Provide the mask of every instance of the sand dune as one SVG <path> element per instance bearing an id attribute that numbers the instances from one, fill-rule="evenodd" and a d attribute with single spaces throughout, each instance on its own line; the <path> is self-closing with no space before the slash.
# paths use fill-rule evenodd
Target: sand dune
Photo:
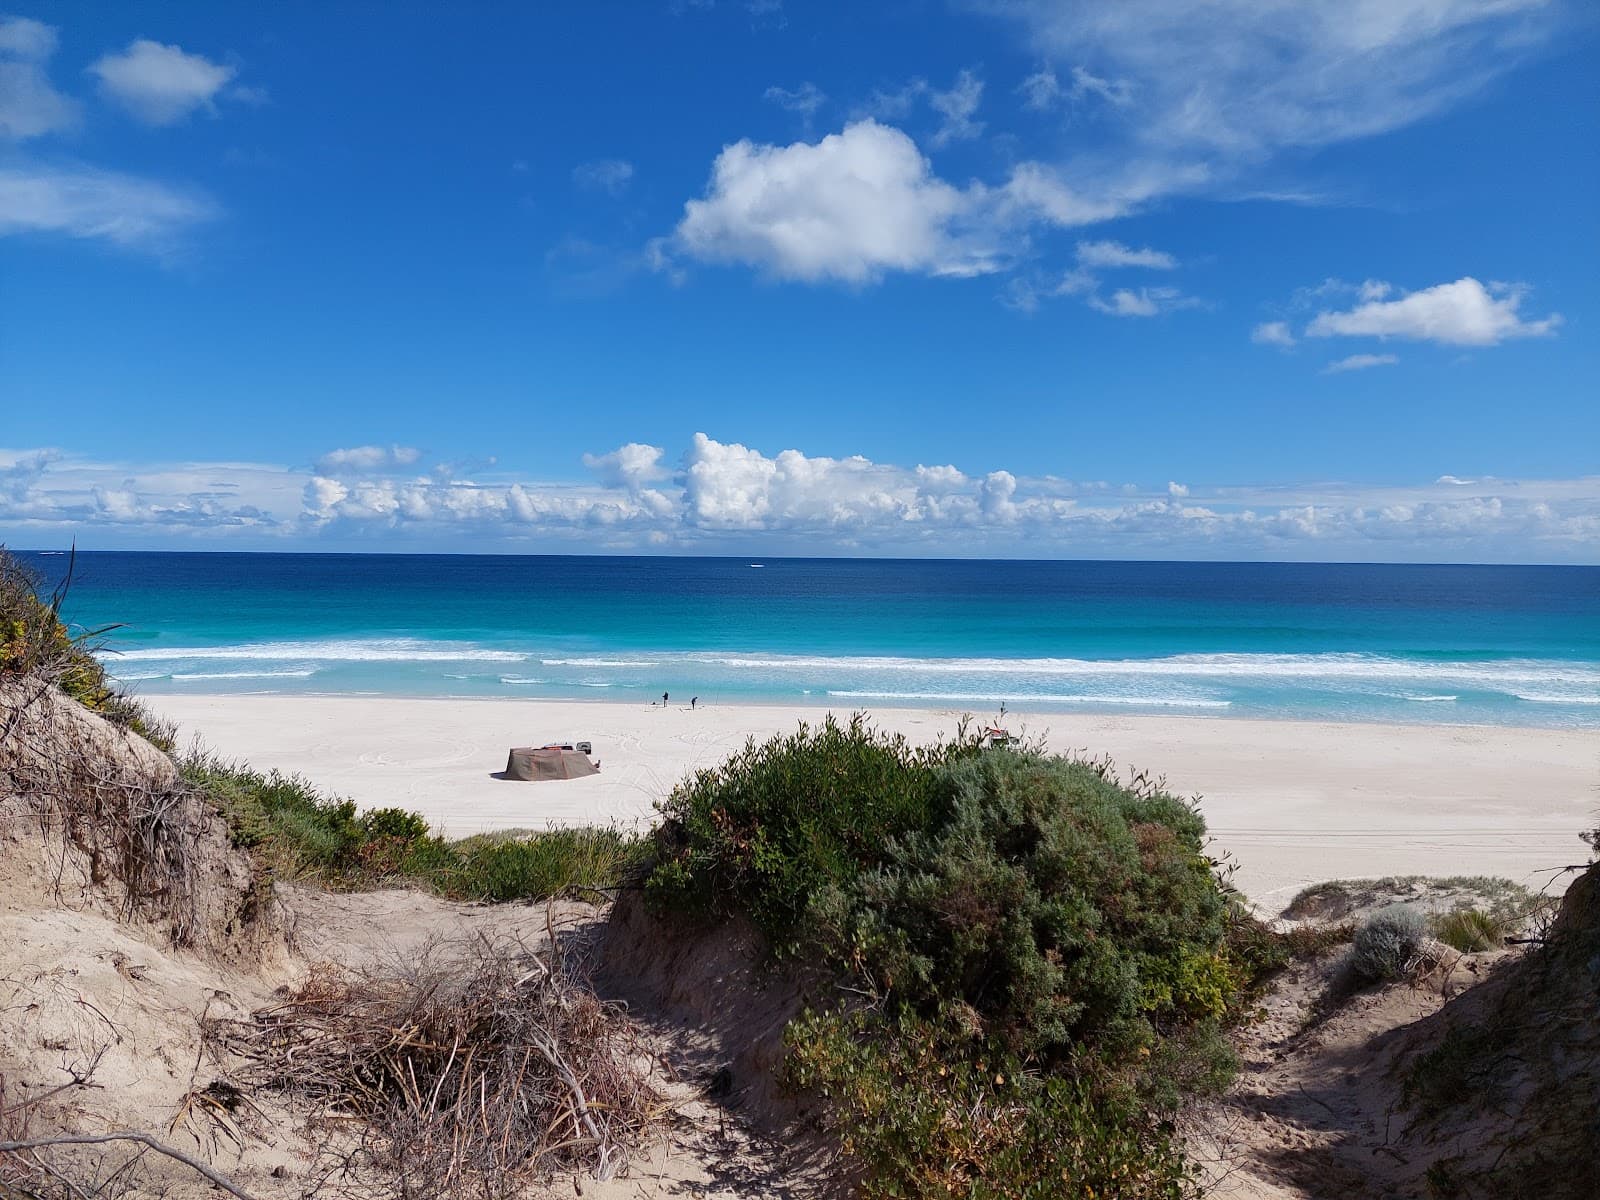
<path id="1" fill-rule="evenodd" d="M 1577 831 L 1593 827 L 1600 804 L 1600 741 L 1593 730 L 1335 724 L 1179 717 L 1014 714 L 1007 724 L 1044 736 L 1054 751 L 1082 749 L 1165 775 L 1174 791 L 1202 796 L 1202 809 L 1219 845 L 1238 862 L 1237 884 L 1265 911 L 1275 911 L 1302 886 L 1328 878 L 1390 874 L 1497 874 L 1542 887 L 1550 870 L 1584 858 Z M 301 774 L 366 806 L 397 805 L 418 810 L 453 835 L 520 826 L 650 820 L 654 805 L 686 771 L 715 764 L 746 741 L 822 718 L 822 709 L 752 705 L 698 709 L 557 701 L 163 695 L 148 697 L 150 706 L 225 755 Z M 592 740 L 603 769 L 599 776 L 556 783 L 511 783 L 495 778 L 510 746 L 579 738 Z M 959 713 L 874 708 L 877 724 L 922 740 L 954 731 Z"/>

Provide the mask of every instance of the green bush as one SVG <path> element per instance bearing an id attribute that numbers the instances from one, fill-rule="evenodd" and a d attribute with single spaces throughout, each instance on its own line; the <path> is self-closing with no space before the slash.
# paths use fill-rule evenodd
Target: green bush
<path id="1" fill-rule="evenodd" d="M 1227 905 L 1202 852 L 1203 825 L 1192 808 L 1166 795 L 1135 796 L 1082 764 L 994 749 L 928 772 L 938 782 L 927 825 L 890 844 L 886 862 L 862 875 L 849 901 L 846 936 L 864 945 L 876 984 L 926 1015 L 951 1002 L 968 1006 L 981 1017 L 983 1033 L 1030 1061 L 1057 1062 L 1083 1041 L 1123 1055 L 1151 1045 L 1156 1026 L 1222 1014 L 1235 985 L 1221 951 Z"/>
<path id="2" fill-rule="evenodd" d="M 584 895 L 615 887 L 639 855 L 642 841 L 615 829 L 600 827 L 556 828 L 511 839 L 471 839 L 456 846 L 460 867 L 449 876 L 445 891 L 461 898 L 498 901 L 535 896 Z"/>
<path id="3" fill-rule="evenodd" d="M 1434 936 L 1440 941 L 1464 953 L 1476 953 L 1500 947 L 1506 935 L 1505 927 L 1494 916 L 1479 909 L 1470 907 L 1456 909 L 1435 919 L 1432 923 Z"/>
<path id="4" fill-rule="evenodd" d="M 325 795 L 304 779 L 274 771 L 264 773 L 197 751 L 179 764 L 186 782 L 203 793 L 227 820 L 236 844 L 250 848 L 280 875 L 353 890 L 409 881 L 453 898 L 498 901 L 587 894 L 618 886 L 643 845 L 639 838 L 608 828 L 554 829 L 449 841 L 431 832 L 423 816 L 398 808 L 375 809 L 359 816 L 353 801 Z"/>
<path id="5" fill-rule="evenodd" d="M 668 906 L 708 914 L 745 913 L 781 948 L 792 946 L 800 922 L 817 893 L 849 884 L 861 871 L 881 861 L 892 839 L 928 824 L 938 782 L 931 767 L 976 751 L 974 742 L 965 741 L 928 748 L 911 746 L 902 736 L 875 733 L 859 715 L 843 726 L 830 715 L 815 729 L 802 723 L 796 733 L 746 747 L 719 767 L 699 771 L 678 785 L 659 807 L 665 819 L 657 841 L 659 862 L 646 884 L 653 898 Z"/>
<path id="6" fill-rule="evenodd" d="M 1173 1199 L 1193 1193 L 1192 1178 L 1170 1126 L 1150 1119 L 1139 1096 L 1110 1079 L 1060 1074 L 1046 1077 L 1027 1070 L 997 1047 L 992 1054 L 972 1054 L 959 1021 L 929 1022 L 903 1013 L 890 1030 L 875 1025 L 867 1015 L 806 1014 L 786 1031 L 788 1082 L 825 1097 L 833 1105 L 844 1153 L 864 1169 L 859 1194 L 865 1198 L 920 1197 L 930 1200 L 1048 1200 L 1065 1195 Z"/>
<path id="7" fill-rule="evenodd" d="M 1406 974 L 1417 959 L 1425 940 L 1427 924 L 1422 913 L 1410 905 L 1393 905 L 1369 916 L 1357 930 L 1350 955 L 1350 966 L 1359 979 L 1372 982 L 1399 979 Z"/>
<path id="8" fill-rule="evenodd" d="M 809 1014 L 787 1030 L 789 1080 L 827 1099 L 830 1123 L 862 1173 L 864 1195 L 933 1197 L 1170 1196 L 1185 1191 L 1187 1175 L 1164 1115 L 1185 1097 L 1225 1086 L 1234 1066 L 1222 1030 L 1288 954 L 1225 890 L 1204 850 L 1204 824 L 1191 806 L 1149 785 L 1119 787 L 1108 764 L 1070 761 L 1024 750 L 982 749 L 964 737 L 923 752 L 875 733 L 859 718 L 752 745 L 723 768 L 698 774 L 669 797 L 645 887 L 655 904 L 701 915 L 743 913 L 777 943 L 832 973 L 861 1003 Z"/>

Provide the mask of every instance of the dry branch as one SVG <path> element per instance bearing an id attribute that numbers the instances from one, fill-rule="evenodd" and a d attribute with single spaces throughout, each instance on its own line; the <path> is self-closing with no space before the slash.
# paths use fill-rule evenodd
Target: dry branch
<path id="1" fill-rule="evenodd" d="M 19 1153 L 45 1148 L 72 1145 L 93 1145 L 117 1142 L 134 1142 L 175 1160 L 194 1170 L 215 1185 L 241 1200 L 255 1200 L 252 1196 L 209 1165 L 140 1131 L 125 1130 L 99 1134 L 62 1134 L 15 1141 L 0 1141 L 0 1153 Z"/>
<path id="2" fill-rule="evenodd" d="M 557 1172 L 586 1171 L 603 1180 L 620 1171 L 663 1107 L 640 1064 L 649 1061 L 635 1028 L 617 1007 L 598 1000 L 555 939 L 535 950 L 519 943 L 434 946 L 410 969 L 352 974 L 328 968 L 314 973 L 285 1002 L 256 1012 L 249 1021 L 209 1021 L 207 1036 L 248 1062 L 238 1083 L 313 1100 L 355 1134 L 356 1145 L 334 1168 L 347 1177 L 372 1173 L 402 1180 L 405 1196 L 507 1195 Z"/>

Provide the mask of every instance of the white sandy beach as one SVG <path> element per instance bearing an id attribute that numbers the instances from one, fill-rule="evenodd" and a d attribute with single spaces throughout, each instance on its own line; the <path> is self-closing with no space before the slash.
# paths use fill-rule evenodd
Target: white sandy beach
<path id="1" fill-rule="evenodd" d="M 1119 763 L 1165 775 L 1172 790 L 1199 796 L 1215 840 L 1240 864 L 1236 882 L 1264 912 L 1274 912 L 1301 887 L 1324 879 L 1399 874 L 1496 874 L 1541 887 L 1554 869 L 1585 859 L 1578 831 L 1593 827 L 1600 804 L 1600 738 L 1594 730 L 1282 722 L 1186 717 L 1014 714 L 1009 727 L 1045 736 L 1051 749 L 1110 753 Z M 511 827 L 650 820 L 657 801 L 690 769 L 714 765 L 751 736 L 760 738 L 823 717 L 823 709 L 773 706 L 661 707 L 585 702 L 342 697 L 158 695 L 148 705 L 223 755 L 294 773 L 367 806 L 397 805 L 418 810 L 453 836 Z M 510 746 L 589 739 L 604 769 L 595 777 L 562 782 L 516 783 L 495 778 Z M 871 714 L 878 726 L 928 740 L 955 729 L 957 712 L 876 708 Z"/>

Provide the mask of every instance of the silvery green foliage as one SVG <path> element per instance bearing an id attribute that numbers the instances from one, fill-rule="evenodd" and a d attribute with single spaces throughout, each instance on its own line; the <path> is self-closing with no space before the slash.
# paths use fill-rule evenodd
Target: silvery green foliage
<path id="1" fill-rule="evenodd" d="M 1356 934 L 1351 954 L 1351 967 L 1359 978 L 1372 981 L 1397 979 L 1404 975 L 1420 953 L 1426 937 L 1426 919 L 1421 911 L 1409 905 L 1396 905 L 1384 909 L 1368 917 Z"/>

